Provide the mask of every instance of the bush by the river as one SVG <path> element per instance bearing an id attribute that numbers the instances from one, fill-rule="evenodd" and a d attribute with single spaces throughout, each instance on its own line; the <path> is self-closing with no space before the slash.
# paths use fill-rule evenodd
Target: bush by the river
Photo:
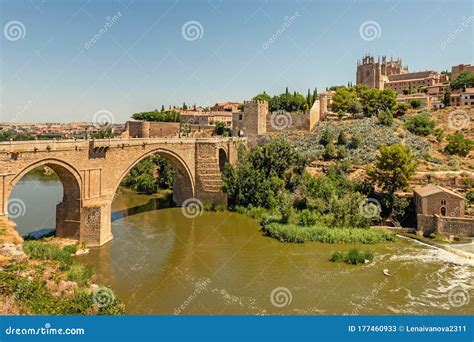
<path id="1" fill-rule="evenodd" d="M 366 263 L 368 261 L 372 261 L 374 257 L 374 253 L 368 250 L 362 251 L 358 250 L 357 248 L 353 248 L 346 253 L 344 253 L 337 251 L 333 252 L 332 257 L 331 255 L 330 261 L 334 262 L 343 261 L 346 263 L 354 265 Z"/>
<path id="2" fill-rule="evenodd" d="M 347 228 L 330 228 L 320 224 L 309 227 L 305 227 L 288 224 L 282 224 L 274 222 L 262 226 L 262 230 L 265 235 L 272 237 L 282 242 L 298 243 L 309 242 L 338 243 L 357 243 L 372 244 L 384 241 L 394 241 L 395 237 L 395 233 L 379 229 Z"/>

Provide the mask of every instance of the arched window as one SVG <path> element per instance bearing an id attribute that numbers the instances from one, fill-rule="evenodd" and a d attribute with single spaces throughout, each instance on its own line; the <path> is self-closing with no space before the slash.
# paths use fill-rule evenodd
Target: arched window
<path id="1" fill-rule="evenodd" d="M 441 205 L 446 205 L 446 200 L 441 200 Z"/>

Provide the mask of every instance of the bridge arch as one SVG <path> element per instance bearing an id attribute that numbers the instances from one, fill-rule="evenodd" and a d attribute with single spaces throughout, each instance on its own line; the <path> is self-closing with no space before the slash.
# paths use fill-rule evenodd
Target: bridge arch
<path id="1" fill-rule="evenodd" d="M 81 234 L 81 220 L 82 194 L 81 190 L 82 181 L 81 176 L 78 170 L 69 164 L 58 159 L 50 158 L 37 161 L 26 166 L 11 179 L 6 190 L 6 198 L 10 199 L 12 191 L 17 183 L 26 175 L 31 171 L 42 166 L 47 166 L 55 172 L 61 182 L 63 190 L 63 194 L 62 201 L 56 207 L 56 236 L 79 239 Z M 8 207 L 9 201 L 4 202 L 4 212 L 8 213 Z"/>
<path id="2" fill-rule="evenodd" d="M 173 185 L 173 200 L 179 205 L 183 203 L 187 199 L 195 196 L 195 180 L 191 169 L 184 159 L 177 153 L 169 149 L 163 148 L 156 148 L 145 153 L 131 162 L 120 175 L 113 189 L 114 189 L 112 196 L 114 196 L 120 186 L 121 183 L 133 167 L 146 158 L 157 154 L 165 158 L 173 167 L 177 172 L 175 182 Z"/>

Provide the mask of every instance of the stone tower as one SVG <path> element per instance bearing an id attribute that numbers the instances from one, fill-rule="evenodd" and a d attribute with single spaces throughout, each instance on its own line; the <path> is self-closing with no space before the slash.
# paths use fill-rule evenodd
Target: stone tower
<path id="1" fill-rule="evenodd" d="M 254 138 L 259 135 L 264 135 L 267 133 L 266 126 L 267 117 L 269 113 L 267 101 L 258 100 L 244 101 L 244 108 L 243 112 L 234 112 L 232 120 L 233 134 L 235 136 L 243 136 L 251 138 Z"/>
<path id="2" fill-rule="evenodd" d="M 357 61 L 356 84 L 363 84 L 370 88 L 375 88 L 380 90 L 384 90 L 384 84 L 389 81 L 389 76 L 409 73 L 408 72 L 407 68 L 403 67 L 401 59 L 387 61 L 386 56 L 378 57 L 377 62 L 372 55 L 368 54 L 361 59 Z"/>

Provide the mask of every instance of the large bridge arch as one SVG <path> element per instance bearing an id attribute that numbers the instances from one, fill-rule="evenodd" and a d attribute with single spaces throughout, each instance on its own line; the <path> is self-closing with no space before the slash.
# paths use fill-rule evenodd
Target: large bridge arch
<path id="1" fill-rule="evenodd" d="M 177 172 L 177 176 L 173 188 L 173 200 L 179 205 L 183 203 L 187 199 L 195 196 L 195 180 L 192 172 L 189 166 L 183 158 L 177 153 L 169 149 L 162 147 L 150 150 L 144 153 L 139 157 L 132 161 L 121 173 L 113 188 L 113 196 L 114 196 L 123 180 L 134 166 L 135 166 L 141 161 L 154 155 L 159 155 L 167 159 Z"/>
<path id="2" fill-rule="evenodd" d="M 46 166 L 52 169 L 57 175 L 62 185 L 63 191 L 62 201 L 56 207 L 56 233 L 58 236 L 77 239 L 81 238 L 81 229 L 82 185 L 82 180 L 79 171 L 73 166 L 61 160 L 53 158 L 45 158 L 31 163 L 19 171 L 8 183 L 5 193 L 5 198 L 3 212 L 8 214 L 8 206 L 12 191 L 17 183 L 30 172 L 35 169 L 42 166 Z"/>

